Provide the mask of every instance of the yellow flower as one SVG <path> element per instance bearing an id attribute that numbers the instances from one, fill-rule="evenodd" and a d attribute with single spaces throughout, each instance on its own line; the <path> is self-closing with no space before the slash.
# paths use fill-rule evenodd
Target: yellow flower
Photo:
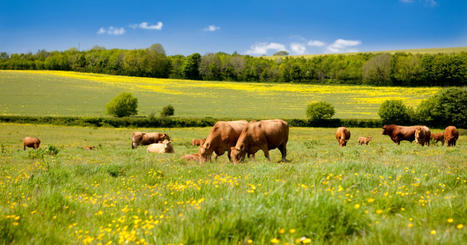
<path id="1" fill-rule="evenodd" d="M 463 224 L 459 224 L 455 227 L 458 229 L 462 229 L 463 228 Z"/>
<path id="2" fill-rule="evenodd" d="M 408 225 L 409 228 L 412 228 L 413 226 L 412 222 L 411 224 L 410 222 Z"/>
<path id="3" fill-rule="evenodd" d="M 355 204 L 354 207 L 355 209 L 359 209 L 360 208 L 360 204 Z"/>
<path id="4" fill-rule="evenodd" d="M 367 201 L 369 202 L 367 203 L 373 203 L 374 201 L 374 199 L 373 198 L 369 198 Z"/>
<path id="5" fill-rule="evenodd" d="M 276 244 L 278 244 L 280 242 L 277 238 L 273 238 L 272 240 L 271 238 L 271 243 Z"/>
<path id="6" fill-rule="evenodd" d="M 309 238 L 307 238 L 303 240 L 302 241 L 303 244 L 307 244 L 311 243 L 311 239 Z"/>
<path id="7" fill-rule="evenodd" d="M 283 228 L 279 230 L 280 235 L 281 234 L 285 233 L 285 228 L 284 230 Z"/>
<path id="8" fill-rule="evenodd" d="M 430 233 L 431 235 L 435 235 L 436 234 L 436 230 L 431 230 Z"/>
<path id="9" fill-rule="evenodd" d="M 296 230 L 295 229 L 291 229 L 288 231 L 292 234 L 296 232 Z"/>
<path id="10" fill-rule="evenodd" d="M 18 226 L 20 224 L 17 222 L 13 222 L 12 225 L 14 226 Z"/>
<path id="11" fill-rule="evenodd" d="M 248 244 L 252 244 L 253 242 L 250 238 L 247 242 Z"/>
<path id="12" fill-rule="evenodd" d="M 377 212 L 375 213 L 379 214 L 383 213 L 383 210 L 379 209 L 375 211 Z"/>
<path id="13" fill-rule="evenodd" d="M 450 218 L 446 221 L 449 223 L 453 223 L 454 220 L 451 218 Z"/>

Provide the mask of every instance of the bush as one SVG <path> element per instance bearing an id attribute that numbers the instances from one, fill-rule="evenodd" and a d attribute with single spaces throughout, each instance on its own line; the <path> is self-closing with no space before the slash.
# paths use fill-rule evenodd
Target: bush
<path id="1" fill-rule="evenodd" d="M 137 102 L 138 104 L 137 98 L 133 97 L 131 93 L 127 93 L 123 92 L 112 99 L 106 106 L 106 110 L 108 114 L 113 115 L 117 117 L 124 117 L 137 114 Z"/>
<path id="2" fill-rule="evenodd" d="M 401 100 L 386 100 L 386 101 L 382 103 L 379 109 L 378 113 L 384 124 L 403 124 L 412 122 L 413 117 L 412 119 L 414 113 L 412 108 L 410 107 L 405 106 Z"/>
<path id="3" fill-rule="evenodd" d="M 161 117 L 171 116 L 174 115 L 174 107 L 172 105 L 168 105 L 164 107 L 163 108 L 161 113 Z"/>
<path id="4" fill-rule="evenodd" d="M 308 118 L 312 120 L 330 119 L 335 113 L 334 107 L 330 104 L 326 102 L 317 102 L 315 103 L 309 104 L 307 107 L 306 113 Z"/>

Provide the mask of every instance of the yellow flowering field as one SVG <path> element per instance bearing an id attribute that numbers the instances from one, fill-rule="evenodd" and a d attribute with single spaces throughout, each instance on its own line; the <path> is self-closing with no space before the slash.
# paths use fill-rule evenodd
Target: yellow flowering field
<path id="1" fill-rule="evenodd" d="M 397 87 L 383 87 L 336 85 L 324 85 L 234 82 L 202 81 L 132 77 L 99 74 L 59 71 L 0 71 L 0 114 L 13 115 L 34 115 L 101 116 L 105 114 L 105 104 L 118 93 L 125 91 L 131 91 L 139 100 L 139 115 L 146 115 L 160 112 L 162 107 L 171 104 L 175 107 L 175 115 L 180 117 L 251 118 L 305 118 L 305 106 L 312 102 L 325 101 L 330 103 L 336 108 L 336 118 L 378 118 L 377 112 L 381 103 L 389 99 L 399 99 L 404 101 L 407 105 L 416 106 L 424 99 L 436 93 L 441 88 L 435 87 L 419 87 L 415 88 Z"/>
<path id="2" fill-rule="evenodd" d="M 69 127 L 0 123 L 0 244 L 44 243 L 49 244 L 304 244 L 339 243 L 362 244 L 465 244 L 467 233 L 465 227 L 467 220 L 465 197 L 467 193 L 467 131 L 460 130 L 461 135 L 456 147 L 449 148 L 439 145 L 424 147 L 406 142 L 396 145 L 378 129 L 350 128 L 352 136 L 347 147 L 339 148 L 334 136 L 335 129 L 315 128 L 291 128 L 288 146 L 288 163 L 276 163 L 280 158 L 279 150 L 272 150 L 270 163 L 258 152 L 255 160 L 236 165 L 229 163 L 225 154 L 216 162 L 201 164 L 178 159 L 184 154 L 196 152 L 196 148 L 191 145 L 191 139 L 205 137 L 210 128 L 143 129 L 147 131 L 168 132 L 173 142 L 176 154 L 157 155 L 146 153 L 145 148 L 131 149 L 130 136 L 135 129 Z M 36 135 L 42 142 L 39 150 L 22 151 L 22 138 L 27 135 Z M 369 146 L 358 146 L 357 136 L 374 136 Z M 83 146 L 95 145 L 97 150 L 85 151 Z"/>

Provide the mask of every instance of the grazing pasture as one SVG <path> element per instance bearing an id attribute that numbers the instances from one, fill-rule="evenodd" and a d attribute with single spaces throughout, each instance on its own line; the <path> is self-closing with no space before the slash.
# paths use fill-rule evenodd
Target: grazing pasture
<path id="1" fill-rule="evenodd" d="M 103 116 L 105 112 L 105 105 L 115 96 L 121 92 L 131 92 L 138 98 L 139 108 L 139 115 L 147 116 L 151 113 L 158 115 L 164 106 L 171 104 L 175 107 L 175 115 L 181 117 L 201 118 L 205 117 L 224 118 L 252 118 L 257 119 L 280 118 L 290 119 L 295 118 L 305 118 L 305 111 L 307 104 L 319 101 L 325 101 L 331 103 L 336 109 L 336 118 L 378 118 L 377 112 L 381 103 L 389 99 L 399 99 L 404 101 L 407 105 L 416 106 L 424 99 L 436 93 L 441 88 L 437 87 L 419 87 L 415 88 L 399 87 L 387 87 L 293 84 L 234 82 L 201 81 L 132 77 L 87 73 L 56 71 L 0 71 L 0 114 L 10 115 L 89 116 Z"/>
<path id="2" fill-rule="evenodd" d="M 352 135 L 346 147 L 339 147 L 335 137 L 335 129 L 309 128 L 291 128 L 288 146 L 288 163 L 276 163 L 281 158 L 278 149 L 271 152 L 272 162 L 266 162 L 261 152 L 257 153 L 256 160 L 236 165 L 229 163 L 225 155 L 217 162 L 201 164 L 179 160 L 182 155 L 195 152 L 197 148 L 191 145 L 192 138 L 204 138 L 209 132 L 210 128 L 146 129 L 141 131 L 169 132 L 176 154 L 150 154 L 142 147 L 131 150 L 131 133 L 139 129 L 95 128 L 8 124 L 2 123 L 0 129 L 0 243 L 7 244 L 42 243 L 57 244 L 81 243 L 86 244 L 132 243 L 137 244 L 266 244 L 270 243 L 291 244 L 322 243 L 385 244 L 424 244 L 428 243 L 463 244 L 466 240 L 467 212 L 465 202 L 467 179 L 467 131 L 461 130 L 457 147 L 423 146 L 406 142 L 396 145 L 378 129 L 349 128 Z M 40 149 L 23 151 L 22 139 L 26 136 L 37 136 L 41 141 Z M 357 145 L 358 136 L 374 136 L 368 146 Z M 84 146 L 97 146 L 96 150 L 83 150 Z M 79 86 L 78 80 L 66 80 Z M 46 75 L 52 80 L 56 76 Z"/>

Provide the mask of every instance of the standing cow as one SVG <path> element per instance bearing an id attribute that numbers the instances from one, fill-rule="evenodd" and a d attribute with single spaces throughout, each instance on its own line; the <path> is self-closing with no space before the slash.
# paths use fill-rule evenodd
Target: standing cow
<path id="1" fill-rule="evenodd" d="M 358 140 L 358 144 L 360 145 L 364 145 L 362 144 L 368 145 L 372 138 L 373 137 L 370 136 L 366 137 L 359 137 Z"/>
<path id="2" fill-rule="evenodd" d="M 230 148 L 235 145 L 242 131 L 248 123 L 246 120 L 241 120 L 237 121 L 219 121 L 214 125 L 205 141 L 199 148 L 200 162 L 211 161 L 211 157 L 214 152 L 216 161 L 217 157 L 223 155 L 225 151 L 228 151 L 228 157 L 231 162 L 230 153 Z"/>
<path id="3" fill-rule="evenodd" d="M 425 126 L 417 126 L 415 129 L 415 141 L 419 144 L 423 146 L 426 144 L 429 146 L 430 143 L 431 133 L 429 128 Z"/>
<path id="4" fill-rule="evenodd" d="M 458 140 L 459 134 L 457 128 L 454 126 L 449 126 L 445 128 L 444 135 L 444 140 L 445 140 L 448 147 L 451 146 L 456 146 L 457 138 Z"/>
<path id="5" fill-rule="evenodd" d="M 248 123 L 241 133 L 235 147 L 232 147 L 230 154 L 235 164 L 244 161 L 246 154 L 253 155 L 259 150 L 263 151 L 266 158 L 270 161 L 269 150 L 277 148 L 280 150 L 282 157 L 282 161 L 287 161 L 286 156 L 287 152 L 286 147 L 288 141 L 289 129 L 288 123 L 279 119 L 273 120 L 262 120 L 257 122 L 255 121 Z"/>
<path id="6" fill-rule="evenodd" d="M 384 135 L 388 135 L 394 143 L 400 145 L 400 142 L 404 140 L 411 142 L 415 140 L 415 130 L 417 126 L 402 126 L 391 124 L 393 125 L 384 125 L 383 128 L 382 134 Z"/>
<path id="7" fill-rule="evenodd" d="M 33 137 L 25 137 L 23 140 L 23 150 L 26 150 L 26 147 L 29 147 L 34 149 L 38 149 L 41 142 L 40 142 L 39 138 Z"/>
<path id="8" fill-rule="evenodd" d="M 441 141 L 442 145 L 444 145 L 444 132 L 441 132 L 437 133 L 431 133 L 430 137 L 431 139 L 432 140 L 433 140 L 435 144 L 440 141 Z"/>
<path id="9" fill-rule="evenodd" d="M 160 143 L 166 140 L 170 141 L 170 137 L 165 133 L 150 133 L 138 132 L 134 132 L 132 136 L 132 149 L 136 149 L 138 145 L 149 145 L 155 143 Z"/>
<path id="10" fill-rule="evenodd" d="M 351 134 L 349 130 L 345 127 L 339 127 L 336 132 L 336 138 L 339 143 L 339 146 L 343 147 L 346 146 L 347 143 L 351 136 Z"/>

